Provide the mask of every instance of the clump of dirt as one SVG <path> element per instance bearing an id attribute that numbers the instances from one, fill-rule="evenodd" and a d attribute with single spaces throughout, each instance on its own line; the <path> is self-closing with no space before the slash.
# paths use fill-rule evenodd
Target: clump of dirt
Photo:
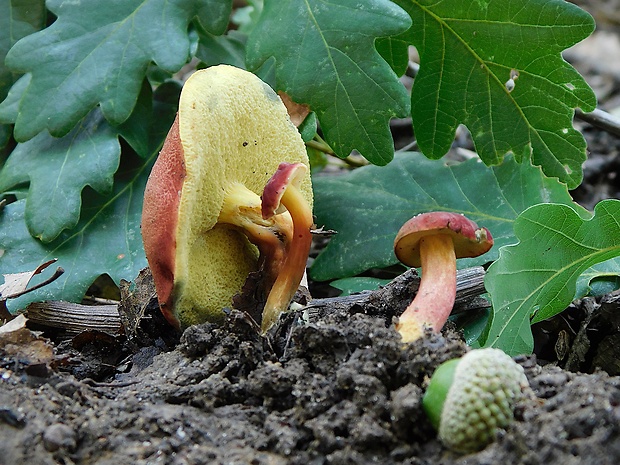
<path id="1" fill-rule="evenodd" d="M 270 341 L 259 336 L 250 320 L 233 311 L 223 327 L 207 324 L 188 328 L 175 349 L 164 353 L 155 346 L 144 347 L 133 357 L 131 370 L 108 382 L 96 382 L 56 370 L 44 378 L 28 375 L 18 360 L 3 358 L 0 373 L 0 464 L 119 464 L 437 464 L 546 463 L 581 464 L 616 464 L 620 458 L 620 378 L 598 373 L 588 375 L 574 374 L 552 366 L 540 367 L 530 358 L 521 359 L 536 397 L 519 404 L 516 423 L 500 434 L 496 442 L 476 454 L 461 456 L 443 449 L 420 407 L 426 381 L 441 362 L 462 355 L 467 349 L 459 334 L 449 329 L 405 347 L 385 318 L 339 310 L 308 322 L 302 314 L 290 314 Z"/>

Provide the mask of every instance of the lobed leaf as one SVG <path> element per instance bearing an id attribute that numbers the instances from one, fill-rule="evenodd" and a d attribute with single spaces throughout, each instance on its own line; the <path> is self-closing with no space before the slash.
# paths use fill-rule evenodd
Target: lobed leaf
<path id="1" fill-rule="evenodd" d="M 317 225 L 337 231 L 325 249 L 316 259 L 310 271 L 311 278 L 319 281 L 355 275 L 370 268 L 390 266 L 398 262 L 393 252 L 393 241 L 400 227 L 410 218 L 419 213 L 437 210 L 460 212 L 490 230 L 495 240 L 495 246 L 486 254 L 476 259 L 459 259 L 460 266 L 471 266 L 496 259 L 498 247 L 516 242 L 513 231 L 513 223 L 519 213 L 531 206 L 543 202 L 554 202 L 572 205 L 586 217 L 587 211 L 574 204 L 564 184 L 544 176 L 540 169 L 526 162 L 518 164 L 511 156 L 500 166 L 488 167 L 474 159 L 448 167 L 443 161 L 430 160 L 418 153 L 397 153 L 394 161 L 385 167 L 367 166 L 338 177 L 315 177 L 313 181 L 315 197 L 314 211 Z"/>
<path id="2" fill-rule="evenodd" d="M 316 114 L 323 129 L 324 138 L 339 156 L 346 157 L 355 148 L 371 162 L 383 166 L 393 158 L 393 144 L 389 128 L 389 119 L 396 116 L 404 117 L 409 114 L 409 104 L 407 92 L 396 75 L 374 47 L 375 38 L 394 35 L 405 31 L 410 25 L 410 19 L 404 11 L 388 0 L 333 0 L 329 2 L 318 0 L 265 0 L 262 15 L 248 38 L 246 62 L 250 69 L 256 69 L 271 57 L 275 57 L 277 90 L 285 91 L 295 102 L 309 105 Z"/>
<path id="3" fill-rule="evenodd" d="M 112 189 L 114 174 L 118 168 L 120 160 L 120 146 L 117 136 L 117 132 L 106 123 L 99 110 L 95 109 L 65 137 L 57 139 L 44 132 L 24 143 L 19 144 L 10 155 L 0 173 L 0 192 L 6 191 L 22 183 L 30 183 L 25 209 L 25 220 L 30 234 L 44 242 L 49 242 L 58 237 L 62 230 L 75 227 L 80 216 L 82 190 L 88 185 L 101 194 L 109 194 Z"/>
<path id="4" fill-rule="evenodd" d="M 349 278 L 345 278 L 336 280 L 330 282 L 330 286 L 340 290 L 341 292 L 340 296 L 346 296 L 371 290 L 375 290 L 389 283 L 392 280 L 370 277 L 353 277 Z"/>
<path id="5" fill-rule="evenodd" d="M 148 65 L 152 62 L 170 72 L 177 72 L 189 59 L 190 43 L 187 30 L 189 22 L 196 16 L 205 29 L 213 33 L 222 33 L 226 27 L 231 9 L 231 0 L 115 0 L 97 3 L 50 0 L 46 5 L 57 17 L 56 21 L 44 30 L 24 38 L 14 45 L 7 55 L 6 63 L 12 70 L 32 74 L 32 79 L 20 102 L 15 128 L 15 138 L 22 143 L 47 129 L 53 136 L 64 136 L 96 106 L 100 105 L 104 117 L 113 124 L 120 124 L 129 117 L 136 102 Z"/>
<path id="6" fill-rule="evenodd" d="M 9 308 L 13 310 L 23 308 L 31 302 L 45 300 L 57 300 L 80 301 L 87 289 L 99 275 L 107 272 L 118 285 L 121 279 L 132 280 L 146 264 L 140 231 L 143 192 L 150 169 L 175 116 L 180 90 L 178 83 L 170 82 L 159 87 L 154 94 L 152 124 L 150 128 L 151 152 L 148 157 L 140 159 L 128 152 L 114 179 L 113 191 L 107 196 L 93 194 L 84 196 L 80 219 L 74 229 L 64 231 L 53 241 L 44 243 L 32 237 L 26 227 L 25 218 L 27 214 L 25 199 L 7 205 L 0 213 L 0 274 L 14 273 L 34 269 L 40 264 L 52 258 L 58 258 L 57 264 L 65 269 L 65 273 L 53 283 L 10 302 Z"/>
<path id="7" fill-rule="evenodd" d="M 2 166 L 4 160 L 3 151 L 8 144 L 10 140 L 12 133 L 12 126 L 4 124 L 0 124 L 0 166 Z"/>
<path id="8" fill-rule="evenodd" d="M 398 76 L 404 75 L 407 70 L 409 63 L 409 56 L 407 51 L 408 45 L 406 32 L 397 36 L 379 38 L 375 42 L 377 50 Z"/>
<path id="9" fill-rule="evenodd" d="M 30 82 L 31 78 L 31 74 L 25 74 L 15 81 L 8 93 L 5 100 L 0 105 L 0 123 L 14 124 L 19 114 L 19 103 L 24 93 Z"/>
<path id="10" fill-rule="evenodd" d="M 0 241 L 4 253 L 0 259 L 2 273 L 25 271 L 36 268 L 39 264 L 53 258 L 58 258 L 57 264 L 66 271 L 59 279 L 50 284 L 8 303 L 9 310 L 14 311 L 23 308 L 32 302 L 46 300 L 63 300 L 79 302 L 88 288 L 99 275 L 107 273 L 118 283 L 123 279 L 132 280 L 146 264 L 140 233 L 140 222 L 143 192 L 150 165 L 143 164 L 137 172 L 120 174 L 115 183 L 115 190 L 112 196 L 95 199 L 91 196 L 84 202 L 82 218 L 76 228 L 70 232 L 65 232 L 53 242 L 45 244 L 30 236 L 25 224 L 26 202 L 22 200 L 8 205 L 0 215 Z"/>
<path id="11" fill-rule="evenodd" d="M 202 30 L 198 30 L 199 42 L 195 56 L 208 66 L 223 64 L 228 64 L 245 70 L 245 43 L 247 39 L 246 35 L 240 32 L 233 30 L 224 35 L 218 36 L 214 35 Z"/>
<path id="12" fill-rule="evenodd" d="M 415 79 L 411 97 L 413 122 L 419 147 L 426 156 L 435 159 L 440 158 L 450 149 L 458 123 L 464 123 L 470 130 L 479 156 L 488 165 L 501 163 L 504 154 L 512 152 L 518 160 L 531 158 L 533 164 L 540 165 L 547 176 L 557 177 L 572 189 L 581 183 L 582 164 L 586 157 L 584 137 L 571 126 L 574 109 L 578 107 L 587 112 L 595 108 L 596 100 L 593 92 L 578 72 L 562 59 L 561 52 L 591 34 L 595 26 L 594 21 L 588 13 L 563 0 L 487 0 L 468 2 L 457 0 L 394 0 L 410 13 L 413 23 L 409 32 L 410 42 L 415 45 L 420 56 L 420 69 Z M 513 80 L 514 90 L 508 82 L 516 70 L 519 77 Z"/>
<path id="13" fill-rule="evenodd" d="M 47 13 L 44 0 L 23 0 L 17 1 L 5 0 L 0 2 L 0 101 L 4 100 L 11 86 L 17 80 L 18 75 L 10 70 L 5 64 L 5 58 L 9 50 L 18 40 L 39 30 L 44 26 Z"/>
<path id="14" fill-rule="evenodd" d="M 533 349 L 533 338 L 529 324 L 547 319 L 563 311 L 575 297 L 578 278 L 586 270 L 596 264 L 620 256 L 620 200 L 605 200 L 598 203 L 591 218 L 584 218 L 568 205 L 550 204 L 535 205 L 523 212 L 515 221 L 514 228 L 519 243 L 501 249 L 499 259 L 489 267 L 484 283 L 492 298 L 493 316 L 484 345 L 500 348 L 511 355 L 530 353 Z"/>
<path id="15" fill-rule="evenodd" d="M 161 142 L 161 135 L 153 138 L 153 128 L 156 123 L 153 117 L 153 92 L 145 80 L 138 102 L 130 118 L 116 129 L 106 122 L 98 108 L 93 110 L 68 135 L 57 139 L 44 132 L 26 142 L 18 144 L 8 158 L 0 173 L 0 194 L 23 184 L 29 184 L 27 197 L 25 218 L 30 234 L 44 242 L 50 242 L 57 238 L 63 230 L 75 227 L 79 220 L 84 188 L 88 186 L 103 195 L 109 194 L 112 189 L 114 175 L 120 163 L 121 147 L 117 137 L 121 135 L 142 158 L 151 156 Z M 165 88 L 170 87 L 178 93 L 179 85 L 171 82 L 159 87 L 158 92 L 162 93 Z M 28 76 L 24 76 L 12 90 L 14 92 Z"/>
<path id="16" fill-rule="evenodd" d="M 153 153 L 154 147 L 153 143 L 158 144 L 159 140 L 152 141 L 150 132 L 154 123 L 153 118 L 153 97 L 152 86 L 146 78 L 143 82 L 136 104 L 130 117 L 123 123 L 116 127 L 118 134 L 126 140 L 134 151 L 141 157 L 145 158 L 149 156 Z"/>
<path id="17" fill-rule="evenodd" d="M 613 258 L 604 262 L 598 263 L 582 273 L 576 283 L 576 291 L 574 299 L 578 299 L 590 295 L 603 295 L 614 291 L 620 288 L 620 257 Z"/>

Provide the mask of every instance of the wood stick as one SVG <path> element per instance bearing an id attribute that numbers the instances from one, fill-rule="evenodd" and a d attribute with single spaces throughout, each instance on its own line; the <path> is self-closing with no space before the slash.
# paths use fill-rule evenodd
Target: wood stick
<path id="1" fill-rule="evenodd" d="M 328 312 L 335 307 L 346 310 L 386 316 L 401 313 L 404 309 L 413 299 L 418 288 L 420 279 L 415 269 L 412 268 L 399 276 L 383 287 L 374 291 L 367 291 L 353 295 L 338 297 L 317 299 L 311 300 L 303 310 L 308 310 L 310 319 L 316 319 Z M 485 269 L 480 266 L 457 270 L 457 287 L 455 304 L 452 314 L 461 313 L 478 309 L 490 307 L 490 303 L 479 296 L 486 292 L 484 285 Z"/>
<path id="2" fill-rule="evenodd" d="M 620 137 L 620 118 L 617 117 L 598 108 L 589 113 L 585 113 L 578 108 L 575 112 L 575 116 L 576 118 L 588 123 L 593 126 Z"/>
<path id="3" fill-rule="evenodd" d="M 26 311 L 28 320 L 36 324 L 49 327 L 62 329 L 68 333 L 74 335 L 86 330 L 96 330 L 106 332 L 112 334 L 120 334 L 121 330 L 121 322 L 117 305 L 86 305 L 78 304 L 62 301 L 49 301 L 45 302 L 32 303 L 28 306 Z"/>

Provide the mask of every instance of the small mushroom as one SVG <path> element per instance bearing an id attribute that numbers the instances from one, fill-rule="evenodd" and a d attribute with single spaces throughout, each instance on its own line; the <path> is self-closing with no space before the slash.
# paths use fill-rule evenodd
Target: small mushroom
<path id="1" fill-rule="evenodd" d="M 285 298 L 294 294 L 304 273 L 309 244 L 306 239 L 301 246 L 295 235 L 304 227 L 304 237 L 310 234 L 312 203 L 312 191 L 305 146 L 280 99 L 273 90 L 252 73 L 228 65 L 219 65 L 195 72 L 186 82 L 181 93 L 178 114 L 150 175 L 145 191 L 142 224 L 143 241 L 162 311 L 170 323 L 179 328 L 206 321 L 223 320 L 223 308 L 231 307 L 233 295 L 239 293 L 251 272 L 263 272 L 264 294 L 269 297 L 272 286 L 278 283 L 274 290 L 279 296 L 270 313 L 285 311 L 291 301 Z M 260 195 L 269 197 L 275 181 L 270 181 L 283 161 L 296 166 L 294 179 L 282 194 L 282 207 L 273 215 L 264 218 Z M 297 267 L 283 283 L 277 281 L 283 269 L 293 268 Z M 295 223 L 300 210 L 304 210 L 304 226 Z M 295 254 L 295 260 L 286 257 Z"/>
<path id="2" fill-rule="evenodd" d="M 447 320 L 452 310 L 456 295 L 456 258 L 475 257 L 487 252 L 493 245 L 491 233 L 485 228 L 479 228 L 476 223 L 459 214 L 448 212 L 430 212 L 415 216 L 403 225 L 395 238 L 394 247 L 397 258 L 403 263 L 409 266 L 422 268 L 422 277 L 416 297 L 397 320 L 396 327 L 404 342 L 412 342 L 423 335 L 425 327 L 430 327 L 434 332 L 439 332 Z"/>

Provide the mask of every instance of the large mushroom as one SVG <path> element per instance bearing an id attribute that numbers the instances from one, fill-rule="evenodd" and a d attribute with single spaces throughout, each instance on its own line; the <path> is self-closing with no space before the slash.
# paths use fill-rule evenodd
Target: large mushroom
<path id="1" fill-rule="evenodd" d="M 224 317 L 223 309 L 232 305 L 232 297 L 241 290 L 250 273 L 261 270 L 265 294 L 275 315 L 287 309 L 304 273 L 310 244 L 310 228 L 312 224 L 312 191 L 305 146 L 280 99 L 270 87 L 253 74 L 231 66 L 221 65 L 196 72 L 186 82 L 181 93 L 178 114 L 151 173 L 145 190 L 142 225 L 143 242 L 162 311 L 170 323 L 179 328 L 206 321 L 218 321 Z M 261 196 L 278 199 L 273 214 L 264 216 Z M 291 178 L 274 176 L 283 162 L 297 174 Z M 293 278 L 278 281 L 283 270 Z"/>
<path id="2" fill-rule="evenodd" d="M 402 226 L 395 239 L 394 248 L 397 258 L 403 263 L 409 266 L 422 268 L 422 277 L 418 291 L 414 299 L 398 319 L 396 326 L 404 342 L 411 342 L 422 336 L 426 327 L 430 328 L 435 332 L 439 332 L 447 320 L 452 310 L 456 294 L 456 258 L 473 257 L 481 255 L 489 250 L 493 244 L 491 233 L 485 228 L 479 228 L 477 224 L 463 215 L 449 212 L 430 212 L 415 216 Z"/>

